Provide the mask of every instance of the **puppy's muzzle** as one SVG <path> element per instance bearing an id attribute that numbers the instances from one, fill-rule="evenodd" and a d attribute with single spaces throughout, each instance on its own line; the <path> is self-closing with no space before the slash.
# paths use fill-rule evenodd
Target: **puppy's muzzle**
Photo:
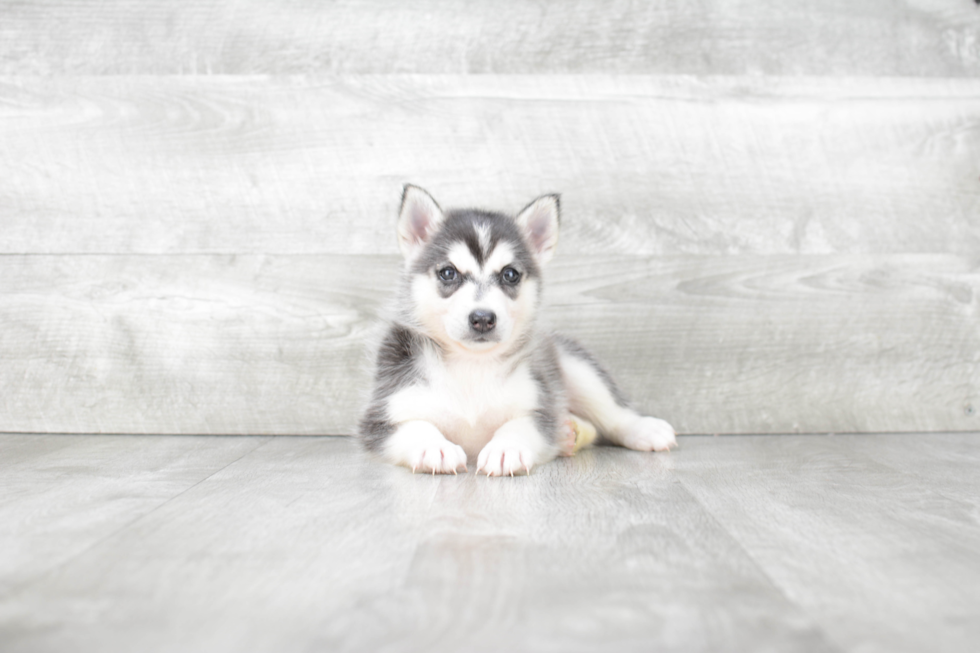
<path id="1" fill-rule="evenodd" d="M 496 316 L 494 312 L 486 310 L 478 309 L 470 313 L 469 318 L 469 323 L 472 330 L 483 335 L 490 332 L 496 327 Z"/>

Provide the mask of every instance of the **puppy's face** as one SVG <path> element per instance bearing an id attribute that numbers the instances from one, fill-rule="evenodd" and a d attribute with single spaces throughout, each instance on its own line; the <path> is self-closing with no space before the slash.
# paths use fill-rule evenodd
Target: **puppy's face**
<path id="1" fill-rule="evenodd" d="M 488 352 L 509 344 L 519 337 L 530 322 L 537 303 L 537 267 L 525 252 L 515 252 L 522 249 L 521 243 L 498 242 L 493 249 L 472 251 L 466 242 L 456 241 L 434 246 L 414 272 L 412 279 L 412 296 L 417 320 L 441 344 L 476 352 Z"/>
<path id="2" fill-rule="evenodd" d="M 471 210 L 442 213 L 431 196 L 416 187 L 407 185 L 399 224 L 399 240 L 406 258 L 411 288 L 411 309 L 416 322 L 435 340 L 448 350 L 477 354 L 504 351 L 528 331 L 538 302 L 541 265 L 551 257 L 557 237 L 558 201 L 556 196 L 546 196 L 533 203 L 515 219 L 501 214 Z"/>

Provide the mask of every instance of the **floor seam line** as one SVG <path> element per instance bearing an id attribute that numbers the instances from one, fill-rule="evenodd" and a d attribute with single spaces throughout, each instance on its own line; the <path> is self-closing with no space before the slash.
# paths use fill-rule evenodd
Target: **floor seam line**
<path id="1" fill-rule="evenodd" d="M 46 570 L 35 578 L 28 580 L 0 595 L 0 600 L 5 600 L 10 598 L 77 560 L 86 554 L 130 528 L 137 523 L 204 482 L 268 444 L 276 436 L 267 436 L 266 440 L 250 450 L 207 475 L 154 507 L 106 535 L 69 558 Z"/>
<path id="2" fill-rule="evenodd" d="M 841 653 L 845 653 L 849 649 L 831 636 L 809 611 L 788 596 L 781 586 L 777 584 L 768 572 L 764 569 L 756 558 L 750 553 L 741 540 L 736 537 L 694 493 L 688 487 L 673 468 L 670 473 L 682 487 L 687 495 L 709 516 L 712 522 L 734 542 L 755 568 L 772 588 L 789 603 L 798 609 L 826 640 L 830 644 Z"/>

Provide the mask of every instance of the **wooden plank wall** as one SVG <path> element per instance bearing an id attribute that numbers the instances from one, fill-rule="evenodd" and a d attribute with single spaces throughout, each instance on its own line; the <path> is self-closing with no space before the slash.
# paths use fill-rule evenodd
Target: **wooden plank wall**
<path id="1" fill-rule="evenodd" d="M 548 273 L 549 321 L 596 349 L 641 406 L 689 433 L 977 430 L 980 405 L 980 8 L 968 0 L 704 3 L 592 1 L 465 5 L 445 1 L 313 3 L 0 2 L 0 432 L 349 434 L 370 381 L 369 347 L 399 265 L 392 228 L 402 182 L 428 187 L 446 205 L 477 205 L 514 210 L 542 192 L 563 192 L 564 226 L 559 256 Z"/>

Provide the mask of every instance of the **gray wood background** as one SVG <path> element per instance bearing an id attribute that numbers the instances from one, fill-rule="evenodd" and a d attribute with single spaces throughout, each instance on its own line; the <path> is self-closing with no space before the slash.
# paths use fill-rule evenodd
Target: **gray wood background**
<path id="1" fill-rule="evenodd" d="M 580 338 L 605 360 L 639 405 L 690 433 L 977 430 L 980 406 L 980 9 L 970 0 L 696 3 L 594 1 L 523 3 L 388 2 L 8 2 L 0 0 L 0 432 L 349 434 L 370 381 L 369 347 L 399 265 L 392 227 L 402 182 L 421 183 L 445 205 L 475 205 L 514 210 L 544 191 L 563 193 L 564 224 L 559 257 L 548 271 L 548 314 L 551 324 Z"/>

